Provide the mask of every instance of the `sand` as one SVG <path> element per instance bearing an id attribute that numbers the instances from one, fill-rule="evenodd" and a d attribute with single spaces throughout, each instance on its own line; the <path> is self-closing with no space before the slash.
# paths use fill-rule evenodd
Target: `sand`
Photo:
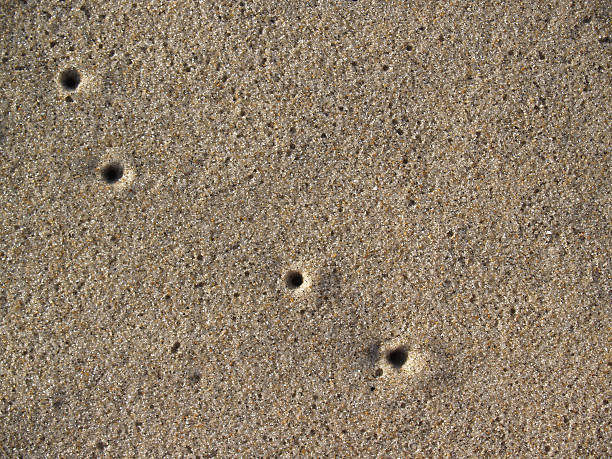
<path id="1" fill-rule="evenodd" d="M 612 457 L 611 408 L 612 201 L 611 196 L 611 5 L 604 0 L 543 2 L 317 1 L 41 2 L 4 0 L 0 10 L 0 457 L 251 457 L 255 456 L 434 457 Z"/>

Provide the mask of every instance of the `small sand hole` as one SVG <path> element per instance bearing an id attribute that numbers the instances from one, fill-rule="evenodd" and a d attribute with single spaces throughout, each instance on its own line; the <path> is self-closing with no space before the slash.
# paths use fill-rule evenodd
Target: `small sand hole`
<path id="1" fill-rule="evenodd" d="M 408 356 L 406 349 L 403 347 L 398 347 L 388 352 L 386 358 L 389 364 L 398 369 L 402 367 L 406 363 Z"/>
<path id="2" fill-rule="evenodd" d="M 287 273 L 285 277 L 285 282 L 288 289 L 294 290 L 298 288 L 303 284 L 304 280 L 303 275 L 298 271 L 292 270 Z"/>
<path id="3" fill-rule="evenodd" d="M 122 164 L 116 163 L 111 163 L 105 166 L 104 167 L 101 172 L 101 176 L 106 183 L 113 184 L 119 181 L 123 176 L 124 171 Z"/>
<path id="4" fill-rule="evenodd" d="M 71 68 L 65 70 L 61 72 L 59 79 L 61 85 L 65 90 L 70 91 L 75 91 L 81 82 L 81 78 L 79 73 L 75 68 Z"/>

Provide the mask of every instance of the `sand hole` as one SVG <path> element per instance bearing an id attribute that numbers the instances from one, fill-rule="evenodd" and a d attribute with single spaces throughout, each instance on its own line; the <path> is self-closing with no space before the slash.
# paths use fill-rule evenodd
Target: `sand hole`
<path id="1" fill-rule="evenodd" d="M 394 367 L 399 369 L 407 362 L 408 356 L 406 349 L 402 346 L 394 349 L 388 352 L 386 358 L 388 363 Z"/>
<path id="2" fill-rule="evenodd" d="M 119 181 L 123 177 L 124 171 L 123 167 L 120 163 L 113 162 L 103 167 L 101 173 L 102 178 L 105 182 L 109 184 L 113 184 Z"/>
<path id="3" fill-rule="evenodd" d="M 65 90 L 70 91 L 75 91 L 78 87 L 81 81 L 80 73 L 74 68 L 70 68 L 65 70 L 61 72 L 59 79 L 61 85 Z"/>
<path id="4" fill-rule="evenodd" d="M 292 270 L 287 273 L 285 277 L 285 283 L 288 289 L 294 290 L 302 286 L 304 282 L 303 274 L 298 271 Z"/>

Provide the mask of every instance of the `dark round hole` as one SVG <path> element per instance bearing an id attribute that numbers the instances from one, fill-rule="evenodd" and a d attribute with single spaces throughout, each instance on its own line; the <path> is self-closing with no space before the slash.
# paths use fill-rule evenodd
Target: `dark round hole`
<path id="1" fill-rule="evenodd" d="M 399 347 L 387 353 L 387 360 L 390 364 L 396 368 L 400 368 L 404 365 L 407 360 L 407 353 L 404 347 Z"/>
<path id="2" fill-rule="evenodd" d="M 81 80 L 79 72 L 75 69 L 68 69 L 63 71 L 60 75 L 60 83 L 64 89 L 71 91 L 76 90 Z"/>
<path id="3" fill-rule="evenodd" d="M 303 277 L 301 273 L 297 271 L 290 271 L 286 276 L 286 284 L 289 289 L 296 289 L 300 287 L 303 283 Z"/>
<path id="4" fill-rule="evenodd" d="M 121 179 L 123 175 L 123 168 L 120 164 L 116 163 L 111 163 L 103 168 L 101 174 L 104 181 L 110 184 L 115 183 Z"/>

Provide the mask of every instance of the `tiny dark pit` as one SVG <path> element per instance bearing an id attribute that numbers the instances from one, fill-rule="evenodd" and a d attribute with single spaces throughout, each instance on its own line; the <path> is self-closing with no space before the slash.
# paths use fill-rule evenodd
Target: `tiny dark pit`
<path id="1" fill-rule="evenodd" d="M 80 83 L 81 79 L 79 72 L 75 69 L 68 69 L 61 72 L 60 77 L 60 84 L 65 90 L 72 91 L 76 90 Z"/>
<path id="2" fill-rule="evenodd" d="M 404 365 L 407 360 L 408 355 L 404 347 L 399 347 L 389 352 L 386 357 L 389 364 L 396 368 L 400 368 Z"/>
<path id="3" fill-rule="evenodd" d="M 113 184 L 120 180 L 123 176 L 123 166 L 117 163 L 113 163 L 104 167 L 101 174 L 103 179 L 106 183 Z"/>
<path id="4" fill-rule="evenodd" d="M 296 289 L 300 287 L 303 283 L 303 276 L 300 272 L 296 271 L 291 271 L 286 275 L 285 279 L 286 285 L 289 289 Z"/>

